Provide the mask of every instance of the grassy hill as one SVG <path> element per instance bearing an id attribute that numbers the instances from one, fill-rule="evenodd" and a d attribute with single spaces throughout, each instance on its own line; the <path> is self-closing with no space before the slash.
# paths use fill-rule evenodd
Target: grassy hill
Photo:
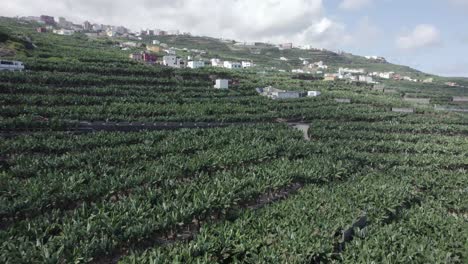
<path id="1" fill-rule="evenodd" d="M 303 58 L 313 62 L 321 61 L 330 66 L 330 71 L 336 71 L 338 67 L 364 68 L 369 71 L 393 71 L 405 75 L 422 78 L 429 76 L 412 68 L 388 63 L 382 63 L 368 60 L 363 57 L 345 53 L 340 55 L 331 51 L 293 49 L 289 50 L 280 50 L 276 47 L 265 45 L 244 47 L 231 42 L 209 37 L 189 36 L 182 35 L 180 36 L 157 36 L 145 37 L 142 42 L 146 44 L 151 44 L 152 40 L 157 40 L 167 44 L 171 47 L 204 50 L 207 54 L 202 56 L 203 60 L 215 57 L 227 60 L 253 60 L 260 68 L 269 68 L 274 67 L 278 69 L 289 70 L 303 67 L 302 62 L 299 58 Z M 36 33 L 35 29 L 39 24 L 20 21 L 8 18 L 0 18 L 1 23 L 0 30 L 0 45 L 4 50 L 3 58 L 16 54 L 29 56 L 35 45 L 39 47 L 39 51 L 35 55 L 46 57 L 48 51 L 53 50 L 63 42 L 72 41 L 74 46 L 79 42 L 83 48 L 97 48 L 101 51 L 112 51 L 113 46 L 124 39 L 118 40 L 105 39 L 89 40 L 83 35 L 77 34 L 71 38 L 54 35 L 50 33 L 42 34 Z M 195 53 L 180 51 L 178 55 L 198 55 Z M 288 61 L 281 61 L 280 57 L 288 58 Z M 50 46 L 50 43 L 56 43 L 56 46 Z M 129 53 L 121 52 L 123 56 Z"/>
<path id="2" fill-rule="evenodd" d="M 248 46 L 236 45 L 235 42 L 226 42 L 218 39 L 207 37 L 185 36 L 155 36 L 143 38 L 146 43 L 151 43 L 152 40 L 157 40 L 172 47 L 203 50 L 207 52 L 206 58 L 217 57 L 228 60 L 252 60 L 260 66 L 288 70 L 302 68 L 302 61 L 298 58 L 304 58 L 311 62 L 323 61 L 327 65 L 331 66 L 331 70 L 336 71 L 338 67 L 363 68 L 369 71 L 393 71 L 400 74 L 423 78 L 423 77 L 430 76 L 409 67 L 387 63 L 383 63 L 365 59 L 367 58 L 345 53 L 343 54 L 338 54 L 334 52 L 325 50 L 303 50 L 299 49 L 281 50 L 272 46 Z M 289 58 L 287 62 L 278 60 L 282 57 Z M 254 54 L 256 52 L 261 54 Z"/>

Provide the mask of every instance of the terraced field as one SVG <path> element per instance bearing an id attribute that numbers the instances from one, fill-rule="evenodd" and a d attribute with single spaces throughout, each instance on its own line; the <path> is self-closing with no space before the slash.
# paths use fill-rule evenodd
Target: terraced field
<path id="1" fill-rule="evenodd" d="M 39 47 L 24 59 L 29 70 L 22 73 L 0 73 L 0 263 L 7 263 L 316 263 L 468 263 L 468 119 L 466 114 L 438 112 L 429 107 L 412 105 L 393 94 L 380 93 L 365 85 L 301 81 L 284 74 L 278 75 L 216 70 L 178 70 L 142 65 L 128 61 L 115 51 L 102 53 L 97 47 L 102 44 L 79 40 L 58 39 L 57 50 L 50 49 L 44 36 L 37 36 Z M 274 101 L 256 95 L 255 88 L 271 84 L 293 90 L 321 90 L 322 97 Z M 125 128 L 135 124 L 139 129 L 120 129 L 115 123 L 113 131 L 79 130 L 81 122 L 111 123 L 120 122 Z M 240 82 L 226 91 L 212 89 L 212 79 L 216 77 L 229 78 Z M 144 124 L 165 123 L 181 124 L 210 123 L 214 126 L 176 126 L 171 130 L 148 129 Z M 290 127 L 288 122 L 310 124 L 308 142 L 301 132 Z M 416 107 L 416 113 L 404 114 L 392 112 L 391 107 Z M 439 95 L 441 87 L 430 87 L 423 92 Z M 349 98 L 352 103 L 338 103 L 335 98 Z"/>

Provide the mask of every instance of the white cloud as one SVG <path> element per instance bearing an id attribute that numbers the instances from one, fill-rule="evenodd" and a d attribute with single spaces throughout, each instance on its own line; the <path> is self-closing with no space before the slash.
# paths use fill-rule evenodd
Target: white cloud
<path id="1" fill-rule="evenodd" d="M 240 39 L 238 40 L 283 41 L 290 41 L 301 44 L 337 45 L 343 42 L 344 26 L 326 16 L 322 0 L 258 0 L 254 1 L 248 0 L 135 0 L 130 1 L 126 0 L 3 0 L 0 15 L 32 15 L 49 14 L 57 17 L 62 16 L 78 22 L 85 20 L 104 24 L 121 25 L 136 29 L 148 28 L 175 29 L 191 32 L 195 34 Z"/>
<path id="2" fill-rule="evenodd" d="M 353 39 L 352 43 L 354 46 L 370 48 L 368 47 L 374 47 L 378 45 L 377 43 L 382 39 L 382 30 L 366 16 L 361 18 L 358 22 L 353 33 Z"/>
<path id="3" fill-rule="evenodd" d="M 441 39 L 439 30 L 435 26 L 427 24 L 422 24 L 415 27 L 412 31 L 398 37 L 397 36 L 396 44 L 399 49 L 404 50 L 413 50 L 421 48 L 437 46 L 441 43 Z"/>
<path id="4" fill-rule="evenodd" d="M 340 3 L 339 7 L 342 9 L 349 10 L 358 10 L 363 8 L 371 4 L 372 2 L 372 0 L 344 0 Z"/>

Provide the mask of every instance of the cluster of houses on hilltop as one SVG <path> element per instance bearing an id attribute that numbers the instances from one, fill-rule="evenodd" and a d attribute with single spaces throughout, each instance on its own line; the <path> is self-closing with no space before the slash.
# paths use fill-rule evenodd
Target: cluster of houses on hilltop
<path id="1" fill-rule="evenodd" d="M 59 35 L 71 35 L 77 32 L 81 32 L 85 34 L 89 37 L 122 37 L 137 40 L 141 40 L 143 36 L 155 36 L 178 35 L 182 34 L 177 30 L 166 31 L 158 29 L 152 30 L 144 30 L 134 33 L 122 26 L 116 26 L 93 23 L 86 21 L 81 24 L 76 24 L 68 20 L 63 17 L 59 17 L 58 21 L 52 16 L 42 15 L 39 17 L 32 16 L 26 17 L 21 17 L 20 20 L 39 23 L 42 25 L 36 29 L 38 33 L 52 32 Z M 190 33 L 182 33 L 185 35 L 190 35 Z"/>
<path id="2" fill-rule="evenodd" d="M 185 35 L 189 36 L 192 35 L 188 32 L 181 33 L 179 30 L 167 30 L 169 31 L 158 29 L 147 29 L 145 30 L 141 30 L 140 32 L 136 33 L 136 36 L 172 36 Z"/>
<path id="3" fill-rule="evenodd" d="M 323 75 L 325 76 L 324 80 L 327 81 L 334 81 L 338 79 L 351 81 L 354 82 L 360 82 L 372 84 L 377 83 L 373 80 L 372 76 L 367 75 L 366 70 L 362 69 L 361 69 L 339 68 L 338 73 L 328 74 Z"/>
<path id="4" fill-rule="evenodd" d="M 244 69 L 253 67 L 256 65 L 251 61 L 243 61 L 239 62 L 229 61 L 222 61 L 221 59 L 217 58 L 213 58 L 209 61 L 211 62 L 211 66 L 215 67 L 219 67 L 229 69 Z"/>
<path id="5" fill-rule="evenodd" d="M 144 62 L 151 64 L 158 64 L 169 67 L 176 68 L 187 68 L 196 69 L 205 67 L 211 64 L 212 67 L 220 67 L 228 69 L 244 69 L 252 67 L 256 64 L 250 61 L 235 62 L 229 61 L 222 61 L 216 58 L 210 60 L 210 64 L 205 62 L 205 60 L 201 59 L 196 60 L 191 57 L 193 56 L 188 56 L 187 59 L 183 59 L 170 50 L 163 50 L 171 53 L 161 57 L 159 61 L 155 54 L 148 51 L 156 52 L 160 51 L 155 47 L 147 46 L 147 51 L 143 51 L 135 53 L 130 54 L 129 57 L 134 60 Z"/>
<path id="6" fill-rule="evenodd" d="M 366 56 L 364 57 L 368 60 L 372 60 L 372 61 L 384 63 L 387 62 L 385 58 L 384 57 L 376 56 Z"/>
<path id="7" fill-rule="evenodd" d="M 393 72 L 368 72 L 364 69 L 339 68 L 338 73 L 328 73 L 324 75 L 326 81 L 334 81 L 339 79 L 342 80 L 346 80 L 354 82 L 361 82 L 365 83 L 374 84 L 379 83 L 374 80 L 374 78 L 378 79 L 395 80 L 399 81 L 403 80 L 406 81 L 415 82 L 432 83 L 434 78 L 429 78 L 422 80 L 412 78 L 408 76 L 402 76 Z"/>
<path id="8" fill-rule="evenodd" d="M 317 74 L 323 74 L 324 70 L 328 70 L 328 66 L 323 63 L 325 62 L 322 61 L 311 63 L 306 59 L 302 58 L 299 58 L 304 66 L 302 69 L 294 69 L 290 72 L 294 73 L 298 73 Z"/>
<path id="9" fill-rule="evenodd" d="M 111 37 L 122 36 L 124 37 L 129 36 L 130 33 L 128 29 L 122 26 L 115 26 L 99 24 L 94 24 L 88 21 L 81 24 L 76 24 L 70 21 L 63 17 L 59 17 L 57 22 L 53 16 L 41 15 L 40 17 L 36 17 L 32 16 L 19 18 L 22 20 L 39 23 L 43 25 L 39 27 L 35 30 L 40 33 L 44 33 L 49 31 L 59 35 L 72 35 L 77 32 L 82 32 L 91 37 L 106 36 Z"/>

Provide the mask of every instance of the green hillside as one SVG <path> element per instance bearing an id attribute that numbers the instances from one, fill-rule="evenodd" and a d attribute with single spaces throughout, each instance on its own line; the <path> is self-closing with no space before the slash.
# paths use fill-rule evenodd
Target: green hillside
<path id="1" fill-rule="evenodd" d="M 307 76 L 254 69 L 238 71 L 208 67 L 201 69 L 176 69 L 132 61 L 117 45 L 119 40 L 88 38 L 84 35 L 63 36 L 34 32 L 37 25 L 1 18 L 2 45 L 17 52 L 5 57 L 25 61 L 26 70 L 22 72 L 0 72 L 0 263 L 350 263 L 468 263 L 468 197 L 465 190 L 468 185 L 468 117 L 466 113 L 437 110 L 434 106 L 442 104 L 463 109 L 467 104 L 452 102 L 452 96 L 466 96 L 468 87 L 446 87 L 442 79 L 430 84 L 388 81 L 383 89 L 366 84 L 341 81 L 307 80 Z M 241 59 L 249 54 L 213 39 L 182 37 L 173 40 L 200 49 L 210 49 L 210 55 Z M 321 96 L 281 100 L 275 100 L 259 95 L 255 89 L 269 85 L 294 91 L 321 91 Z M 360 57 L 319 52 L 315 55 L 334 63 L 363 63 Z M 229 89 L 213 89 L 213 80 L 219 78 L 232 80 Z M 265 53 L 250 58 L 267 66 L 277 64 Z M 405 96 L 412 98 L 431 98 L 430 104 L 419 104 L 403 100 Z M 280 52 L 273 55 L 301 56 L 298 50 Z M 26 37 L 34 49 L 22 42 Z M 412 111 L 400 112 L 394 108 L 405 108 Z"/>
<path id="2" fill-rule="evenodd" d="M 251 60 L 260 66 L 267 67 L 275 67 L 279 69 L 289 70 L 303 67 L 302 62 L 299 58 L 304 58 L 311 62 L 323 61 L 327 65 L 329 65 L 334 72 L 339 67 L 363 68 L 369 71 L 390 71 L 414 77 L 421 77 L 429 76 L 418 71 L 405 66 L 395 65 L 396 64 L 374 62 L 363 57 L 356 56 L 351 54 L 340 54 L 330 51 L 292 49 L 290 50 L 281 50 L 272 46 L 251 46 L 247 47 L 236 45 L 235 42 L 225 42 L 218 39 L 207 37 L 181 36 L 154 36 L 144 38 L 145 43 L 151 43 L 152 40 L 157 40 L 172 47 L 203 50 L 207 52 L 207 58 L 216 57 L 228 60 Z M 288 58 L 290 60 L 285 62 L 278 59 L 282 57 Z M 258 50 L 261 54 L 253 54 Z"/>
<path id="3" fill-rule="evenodd" d="M 272 46 L 246 47 L 235 45 L 234 41 L 228 42 L 209 37 L 202 37 L 179 35 L 181 36 L 160 36 L 144 37 L 142 42 L 149 45 L 153 40 L 157 40 L 167 44 L 171 47 L 203 50 L 207 53 L 201 57 L 206 60 L 217 57 L 227 60 L 253 60 L 260 68 L 267 68 L 274 67 L 278 69 L 290 70 L 303 67 L 302 62 L 299 58 L 304 58 L 311 62 L 321 61 L 330 66 L 330 71 L 336 71 L 338 67 L 364 68 L 369 71 L 391 71 L 413 77 L 418 77 L 422 79 L 429 76 L 418 71 L 405 66 L 396 65 L 388 63 L 381 63 L 368 60 L 363 57 L 355 56 L 351 54 L 338 54 L 330 51 L 308 50 L 295 49 L 287 50 L 281 50 Z M 35 28 L 38 24 L 23 22 L 19 23 L 13 19 L 5 18 L 0 18 L 1 23 L 0 32 L 5 32 L 0 39 L 9 50 L 23 51 L 26 49 L 32 49 L 31 41 L 27 42 L 20 39 L 34 39 L 33 44 L 39 46 L 39 52 L 33 55 L 45 57 L 48 50 L 52 50 L 63 42 L 63 44 L 68 45 L 67 41 L 80 41 L 83 48 L 96 48 L 96 43 L 101 50 L 104 48 L 111 50 L 114 45 L 120 41 L 127 41 L 125 40 L 111 40 L 101 39 L 90 41 L 83 35 L 77 34 L 68 40 L 61 36 L 55 36 L 51 33 L 39 34 L 35 32 Z M 197 53 L 185 52 L 181 51 L 178 55 L 197 55 Z M 287 62 L 279 60 L 281 56 L 289 59 Z M 19 54 L 26 55 L 30 55 L 30 53 L 19 52 Z M 53 42 L 57 46 L 48 46 Z M 129 53 L 123 52 L 119 55 L 125 55 Z M 260 52 L 260 54 L 253 54 L 254 51 Z M 8 40 L 8 36 L 11 36 L 12 40 Z M 3 54 L 4 57 L 9 54 Z"/>

